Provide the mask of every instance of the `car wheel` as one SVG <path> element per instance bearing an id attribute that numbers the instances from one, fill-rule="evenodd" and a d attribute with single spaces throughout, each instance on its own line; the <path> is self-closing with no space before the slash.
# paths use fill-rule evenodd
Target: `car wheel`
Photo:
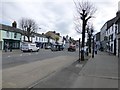
<path id="1" fill-rule="evenodd" d="M 36 51 L 39 52 L 39 49 Z"/>
<path id="2" fill-rule="evenodd" d="M 30 49 L 30 52 L 32 52 L 32 49 Z"/>

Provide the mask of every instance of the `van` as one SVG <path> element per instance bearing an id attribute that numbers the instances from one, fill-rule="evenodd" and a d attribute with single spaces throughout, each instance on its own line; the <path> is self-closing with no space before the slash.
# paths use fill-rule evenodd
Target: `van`
<path id="1" fill-rule="evenodd" d="M 38 46 L 37 48 L 35 43 L 31 43 L 25 42 L 23 43 L 22 44 L 21 49 L 23 52 L 28 51 L 32 52 L 33 51 L 37 51 L 38 52 L 39 51 L 39 47 Z"/>

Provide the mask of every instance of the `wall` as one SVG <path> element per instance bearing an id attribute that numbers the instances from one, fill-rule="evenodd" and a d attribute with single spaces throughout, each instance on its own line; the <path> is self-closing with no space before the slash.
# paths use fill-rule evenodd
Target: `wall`
<path id="1" fill-rule="evenodd" d="M 100 34 L 100 41 L 105 52 L 106 48 L 106 41 L 105 43 L 104 38 L 106 35 L 107 23 L 105 23 L 101 29 Z"/>
<path id="2" fill-rule="evenodd" d="M 0 30 L 0 51 L 2 48 L 2 30 Z"/>
<path id="3" fill-rule="evenodd" d="M 8 30 L 8 34 L 7 36 L 7 31 L 2 30 L 2 40 L 5 39 L 9 39 L 20 40 L 21 38 L 21 34 L 19 33 L 18 32 L 16 38 L 14 38 L 14 33 L 16 32 L 9 32 Z"/>

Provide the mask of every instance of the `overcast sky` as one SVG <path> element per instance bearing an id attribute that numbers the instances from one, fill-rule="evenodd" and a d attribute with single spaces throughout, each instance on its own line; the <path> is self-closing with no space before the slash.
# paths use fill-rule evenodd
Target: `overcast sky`
<path id="1" fill-rule="evenodd" d="M 74 23 L 75 4 L 74 6 L 73 0 L 2 0 L 2 2 L 0 2 L 0 10 L 1 14 L 0 15 L 0 23 L 8 25 L 12 26 L 11 25 L 11 24 L 14 20 L 18 23 L 21 18 L 24 17 L 30 18 L 35 20 L 38 25 L 39 28 L 42 28 L 37 31 L 40 33 L 44 33 L 48 31 L 55 31 L 61 33 L 62 37 L 64 35 L 68 35 L 76 39 L 77 39 L 80 37 L 80 33 L 79 35 L 75 30 L 73 21 Z M 118 1 L 120 0 L 89 0 L 96 6 L 97 10 L 97 11 L 94 16 L 96 17 L 92 19 L 92 22 L 94 26 L 94 28 L 96 32 L 100 31 L 100 29 L 106 21 L 111 19 L 114 18 L 118 9 Z"/>

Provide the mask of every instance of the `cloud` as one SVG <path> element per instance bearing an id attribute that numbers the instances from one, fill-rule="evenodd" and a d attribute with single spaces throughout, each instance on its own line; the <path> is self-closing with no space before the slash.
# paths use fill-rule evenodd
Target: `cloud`
<path id="1" fill-rule="evenodd" d="M 74 28 L 74 19 L 73 15 L 75 15 L 75 7 L 73 1 L 73 0 L 37 0 L 11 0 L 2 0 L 2 6 L 0 6 L 0 11 L 3 13 L 0 16 L 3 19 L 0 19 L 0 23 L 7 24 L 7 25 L 11 25 L 11 24 L 15 19 L 19 24 L 19 20 L 23 17 L 27 17 L 33 19 L 37 22 L 39 28 L 42 28 L 37 31 L 40 33 L 44 33 L 48 31 L 49 30 L 54 30 L 61 33 L 61 35 L 68 35 L 76 39 L 77 39 L 82 36 L 76 32 Z M 104 23 L 108 20 L 113 18 L 116 14 L 118 7 L 118 1 L 120 0 L 100 0 L 102 1 L 95 0 L 91 0 L 95 5 L 97 7 L 97 11 L 95 15 L 95 19 L 94 17 L 91 21 L 93 24 L 95 28 L 95 30 L 100 31 L 100 29 Z"/>

